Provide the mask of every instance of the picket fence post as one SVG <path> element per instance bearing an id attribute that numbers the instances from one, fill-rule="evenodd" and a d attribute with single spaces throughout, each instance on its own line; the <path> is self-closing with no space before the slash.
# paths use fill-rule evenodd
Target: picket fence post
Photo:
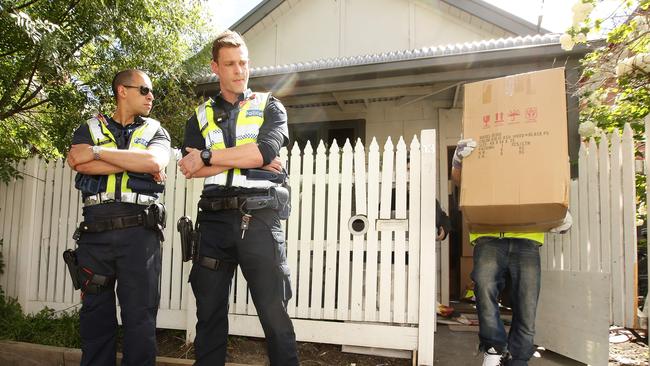
<path id="1" fill-rule="evenodd" d="M 36 282 L 31 280 L 36 277 L 33 275 L 33 270 L 30 266 L 34 252 L 34 246 L 40 242 L 35 239 L 35 225 L 34 214 L 36 210 L 36 203 L 38 194 L 37 189 L 38 165 L 37 158 L 32 158 L 27 160 L 24 168 L 23 175 L 25 180 L 22 195 L 18 250 L 17 263 L 17 286 L 18 300 L 23 309 L 27 308 L 29 297 L 28 295 L 33 292 L 32 288 Z"/>
<path id="2" fill-rule="evenodd" d="M 421 192 L 421 229 L 420 262 L 419 322 L 418 333 L 418 365 L 434 365 L 434 342 L 436 295 L 436 269 L 435 232 L 436 166 L 436 150 L 435 146 L 436 136 L 436 130 L 421 130 L 421 178 L 420 182 Z"/>

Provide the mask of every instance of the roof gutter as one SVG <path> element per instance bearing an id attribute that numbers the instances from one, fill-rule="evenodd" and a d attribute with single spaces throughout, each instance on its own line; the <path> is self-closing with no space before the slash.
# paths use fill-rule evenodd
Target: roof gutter
<path id="1" fill-rule="evenodd" d="M 373 88 L 429 84 L 437 82 L 447 82 L 477 80 L 529 71 L 531 67 L 541 68 L 565 66 L 569 64 L 576 65 L 576 61 L 601 43 L 591 43 L 590 47 L 577 47 L 570 51 L 563 51 L 559 44 L 553 44 L 476 52 L 472 53 L 407 60 L 305 71 L 289 71 L 273 75 L 251 76 L 249 86 L 253 89 L 271 90 L 280 95 L 299 95 L 325 92 L 346 91 Z M 199 95 L 211 94 L 218 89 L 218 80 L 198 84 L 195 91 Z M 283 92 L 282 89 L 290 91 L 290 93 Z"/>

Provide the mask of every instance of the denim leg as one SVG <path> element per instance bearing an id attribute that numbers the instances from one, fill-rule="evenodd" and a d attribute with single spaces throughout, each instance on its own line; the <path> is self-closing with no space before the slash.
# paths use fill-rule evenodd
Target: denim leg
<path id="1" fill-rule="evenodd" d="M 474 248 L 474 266 L 471 277 L 475 284 L 475 292 L 479 322 L 479 328 L 480 350 L 485 351 L 492 347 L 502 353 L 506 348 L 507 341 L 505 329 L 499 314 L 498 296 L 505 285 L 505 278 L 507 266 L 508 241 L 499 238 L 483 237 L 478 239 Z"/>
<path id="2" fill-rule="evenodd" d="M 539 245 L 534 241 L 523 239 L 510 239 L 510 253 L 508 266 L 512 280 L 512 295 L 513 319 L 509 335 L 508 348 L 512 356 L 511 365 L 527 365 L 527 361 L 531 358 L 535 350 L 534 341 L 536 310 L 540 291 L 541 275 Z"/>

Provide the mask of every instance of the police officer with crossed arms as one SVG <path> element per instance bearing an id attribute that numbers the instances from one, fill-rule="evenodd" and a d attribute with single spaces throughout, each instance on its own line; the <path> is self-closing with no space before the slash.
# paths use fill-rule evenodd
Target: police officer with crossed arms
<path id="1" fill-rule="evenodd" d="M 190 276 L 190 280 L 196 300 L 198 320 L 195 339 L 196 365 L 224 365 L 227 345 L 229 292 L 237 263 L 246 279 L 266 337 L 268 353 L 271 365 L 285 366 L 298 365 L 294 328 L 286 310 L 291 291 L 284 236 L 280 223 L 288 214 L 279 201 L 287 202 L 288 195 L 273 178 L 253 179 L 251 168 L 264 167 L 279 174 L 282 168 L 277 158 L 280 148 L 288 143 L 287 114 L 282 104 L 268 93 L 257 93 L 248 89 L 249 66 L 248 51 L 240 34 L 227 30 L 213 41 L 211 69 L 219 78 L 220 92 L 198 107 L 186 124 L 184 146 L 186 155 L 179 163 L 181 171 L 187 178 L 206 177 L 197 220 L 199 239 Z M 245 301 L 245 295 L 238 294 L 238 301 Z"/>
<path id="2" fill-rule="evenodd" d="M 154 97 L 150 79 L 144 72 L 137 70 L 124 70 L 115 75 L 112 87 L 117 106 L 112 116 L 100 114 L 88 120 L 75 131 L 67 162 L 77 172 L 76 187 L 82 194 L 84 219 L 75 233 L 78 246 L 76 251 L 66 251 L 64 255 L 76 287 L 81 289 L 82 303 L 80 314 L 80 329 L 82 344 L 82 366 L 115 366 L 117 329 L 115 289 L 119 300 L 124 334 L 122 366 L 155 365 L 156 349 L 155 328 L 160 296 L 159 281 L 161 266 L 161 243 L 165 219 L 164 207 L 156 201 L 164 186 L 155 182 L 164 180 L 164 169 L 168 163 L 170 154 L 170 137 L 157 120 L 148 118 Z"/>

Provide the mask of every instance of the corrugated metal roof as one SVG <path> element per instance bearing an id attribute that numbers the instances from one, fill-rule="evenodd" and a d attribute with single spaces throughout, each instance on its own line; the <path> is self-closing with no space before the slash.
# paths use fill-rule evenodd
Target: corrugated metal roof
<path id="1" fill-rule="evenodd" d="M 388 63 L 420 59 L 463 55 L 484 52 L 490 52 L 510 49 L 534 47 L 555 44 L 559 44 L 560 33 L 539 35 L 514 37 L 477 41 L 458 44 L 454 44 L 380 53 L 357 56 L 330 58 L 282 65 L 257 67 L 250 70 L 250 78 L 273 75 L 277 75 L 302 72 L 384 63 Z M 213 74 L 197 79 L 198 84 L 218 82 L 217 76 Z"/>

